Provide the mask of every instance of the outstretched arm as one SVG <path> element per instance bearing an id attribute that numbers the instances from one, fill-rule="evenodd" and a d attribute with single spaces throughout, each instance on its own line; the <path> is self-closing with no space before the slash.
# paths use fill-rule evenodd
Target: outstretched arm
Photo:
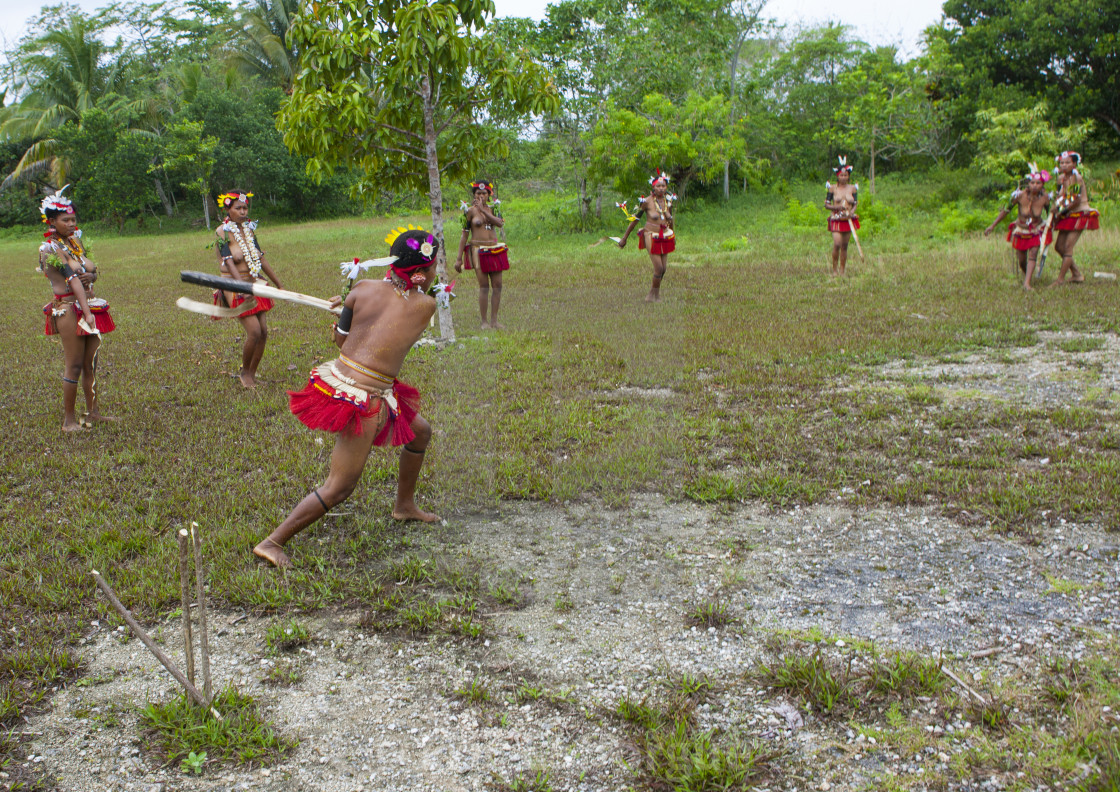
<path id="1" fill-rule="evenodd" d="M 984 230 L 984 236 L 988 236 L 992 231 L 1009 213 L 1009 208 L 1006 207 L 1001 210 L 994 222 Z"/>

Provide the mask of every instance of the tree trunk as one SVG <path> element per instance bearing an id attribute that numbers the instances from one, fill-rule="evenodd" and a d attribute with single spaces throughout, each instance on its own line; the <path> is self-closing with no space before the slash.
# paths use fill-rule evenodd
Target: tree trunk
<path id="1" fill-rule="evenodd" d="M 874 142 L 876 130 L 872 128 L 870 152 L 870 191 L 871 195 L 875 195 L 875 167 L 876 151 Z"/>
<path id="2" fill-rule="evenodd" d="M 586 223 L 588 208 L 590 204 L 590 200 L 587 196 L 587 182 L 586 177 L 581 177 L 579 184 L 579 208 L 581 221 Z"/>
<path id="3" fill-rule="evenodd" d="M 442 195 L 434 118 L 434 109 L 432 105 L 431 86 L 429 79 L 426 75 L 421 81 L 426 159 L 429 181 L 429 195 L 433 229 L 433 234 L 439 242 L 437 257 L 437 276 L 440 282 L 447 282 L 446 251 L 442 211 Z M 441 339 L 446 342 L 456 341 L 450 306 L 438 308 L 440 332 Z"/>
<path id="4" fill-rule="evenodd" d="M 603 195 L 603 191 L 601 183 L 598 187 L 595 212 L 596 218 L 601 220 L 602 201 Z"/>
<path id="5" fill-rule="evenodd" d="M 211 226 L 209 207 L 210 201 L 206 191 L 202 190 L 202 200 L 204 211 L 205 222 L 207 230 L 210 230 Z"/>
<path id="6" fill-rule="evenodd" d="M 162 183 L 158 177 L 153 178 L 154 189 L 162 205 L 166 215 L 169 218 L 173 216 L 173 207 L 163 187 Z"/>
<path id="7" fill-rule="evenodd" d="M 734 125 L 735 119 L 735 103 L 736 97 L 735 84 L 737 67 L 743 43 L 743 34 L 739 34 L 736 39 L 736 44 L 730 64 L 729 85 L 730 98 L 729 103 L 729 127 Z M 729 169 L 730 163 L 728 159 L 724 164 L 723 193 L 724 200 L 728 202 L 730 195 Z"/>

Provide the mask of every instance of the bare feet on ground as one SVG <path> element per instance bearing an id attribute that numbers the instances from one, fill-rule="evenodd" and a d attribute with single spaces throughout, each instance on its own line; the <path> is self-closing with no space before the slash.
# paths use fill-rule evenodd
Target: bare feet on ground
<path id="1" fill-rule="evenodd" d="M 654 302 L 659 302 L 660 298 L 659 294 L 650 293 L 645 299 L 645 302 L 649 303 Z"/>
<path id="2" fill-rule="evenodd" d="M 279 568 L 287 568 L 291 566 L 290 560 L 284 552 L 281 546 L 277 544 L 267 537 L 263 541 L 253 548 L 253 554 L 267 561 L 273 566 Z"/>
<path id="3" fill-rule="evenodd" d="M 489 325 L 490 329 L 500 330 L 504 329 L 504 324 L 493 322 Z"/>
<path id="4" fill-rule="evenodd" d="M 434 513 L 423 511 L 414 503 L 412 504 L 401 504 L 395 505 L 391 513 L 393 519 L 401 521 L 419 521 L 427 523 L 432 523 L 440 521 L 440 517 Z"/>
<path id="5" fill-rule="evenodd" d="M 62 427 L 62 431 L 67 432 L 72 432 L 81 431 L 84 427 L 76 420 L 72 420 L 70 421 L 64 421 Z"/>
<path id="6" fill-rule="evenodd" d="M 90 413 L 85 417 L 92 422 L 107 422 L 112 423 L 121 421 L 119 417 L 100 414 L 101 413 Z"/>
<path id="7" fill-rule="evenodd" d="M 243 372 L 238 375 L 238 379 L 242 387 L 246 389 L 252 389 L 256 387 L 256 381 L 254 375 Z"/>

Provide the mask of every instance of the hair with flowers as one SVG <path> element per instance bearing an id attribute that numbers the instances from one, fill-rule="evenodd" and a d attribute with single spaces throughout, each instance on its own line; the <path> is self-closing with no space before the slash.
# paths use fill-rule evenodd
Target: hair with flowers
<path id="1" fill-rule="evenodd" d="M 837 174 L 844 171 L 850 175 L 854 168 L 854 166 L 848 164 L 846 156 L 838 156 L 838 167 L 832 168 L 833 172 Z"/>
<path id="2" fill-rule="evenodd" d="M 493 194 L 494 190 L 494 186 L 492 181 L 484 180 L 481 179 L 476 181 L 471 182 L 470 186 L 472 194 L 479 189 L 485 189 L 489 194 Z"/>
<path id="3" fill-rule="evenodd" d="M 1050 173 L 1045 170 L 1040 170 L 1035 162 L 1029 162 L 1029 171 L 1024 178 L 1031 180 L 1037 179 L 1044 183 L 1050 180 Z"/>
<path id="4" fill-rule="evenodd" d="M 671 180 L 671 177 L 666 173 L 659 169 L 656 169 L 653 175 L 649 179 L 649 184 L 652 186 L 659 182 L 664 182 L 667 187 Z"/>
<path id="5" fill-rule="evenodd" d="M 58 216 L 65 214 L 74 214 L 75 211 L 71 200 L 62 194 L 69 187 L 69 183 L 53 194 L 45 197 L 41 203 L 40 209 L 43 223 L 46 223 Z"/>
<path id="6" fill-rule="evenodd" d="M 1055 158 L 1055 163 L 1059 163 L 1062 158 L 1067 157 L 1071 158 L 1073 161 L 1075 166 L 1079 166 L 1081 163 L 1081 156 L 1077 151 L 1067 150 L 1062 152 L 1057 156 Z"/>
<path id="7" fill-rule="evenodd" d="M 233 190 L 219 195 L 217 199 L 219 205 L 223 208 L 229 208 L 235 202 L 239 200 L 247 203 L 249 198 L 255 197 L 252 192 L 245 192 L 238 190 Z"/>
<path id="8" fill-rule="evenodd" d="M 390 246 L 390 254 L 397 259 L 390 265 L 392 270 L 407 280 L 412 271 L 426 268 L 432 265 L 438 250 L 438 243 L 434 236 L 422 228 L 410 225 L 406 228 L 399 227 L 390 232 L 385 240 Z"/>

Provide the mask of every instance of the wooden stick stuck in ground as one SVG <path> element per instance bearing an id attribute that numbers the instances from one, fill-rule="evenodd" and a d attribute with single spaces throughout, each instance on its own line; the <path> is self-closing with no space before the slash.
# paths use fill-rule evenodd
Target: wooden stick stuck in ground
<path id="1" fill-rule="evenodd" d="M 986 699 L 963 682 L 959 677 L 946 667 L 943 665 L 941 670 L 962 688 L 977 699 L 984 707 L 989 705 Z"/>
<path id="2" fill-rule="evenodd" d="M 201 548 L 201 538 L 198 524 L 193 522 L 190 531 L 193 541 L 196 590 L 199 618 L 199 646 L 203 679 L 203 691 L 208 701 L 212 700 L 212 687 L 209 657 L 208 632 L 208 625 L 204 586 L 205 579 Z"/>
<path id="3" fill-rule="evenodd" d="M 208 706 L 201 692 L 197 690 L 175 666 L 171 660 L 156 644 L 119 600 L 109 585 L 96 569 L 91 571 L 96 583 L 113 607 L 122 617 L 135 634 L 195 702 L 204 707 Z M 211 706 L 208 711 L 218 720 L 222 720 L 222 716 Z"/>
<path id="4" fill-rule="evenodd" d="M 185 529 L 181 529 L 178 533 L 179 551 L 179 569 L 183 624 L 183 636 L 185 651 L 186 676 L 191 684 L 195 684 L 195 674 L 193 640 L 190 616 L 190 598 L 189 565 L 190 554 L 189 543 L 189 534 Z"/>

